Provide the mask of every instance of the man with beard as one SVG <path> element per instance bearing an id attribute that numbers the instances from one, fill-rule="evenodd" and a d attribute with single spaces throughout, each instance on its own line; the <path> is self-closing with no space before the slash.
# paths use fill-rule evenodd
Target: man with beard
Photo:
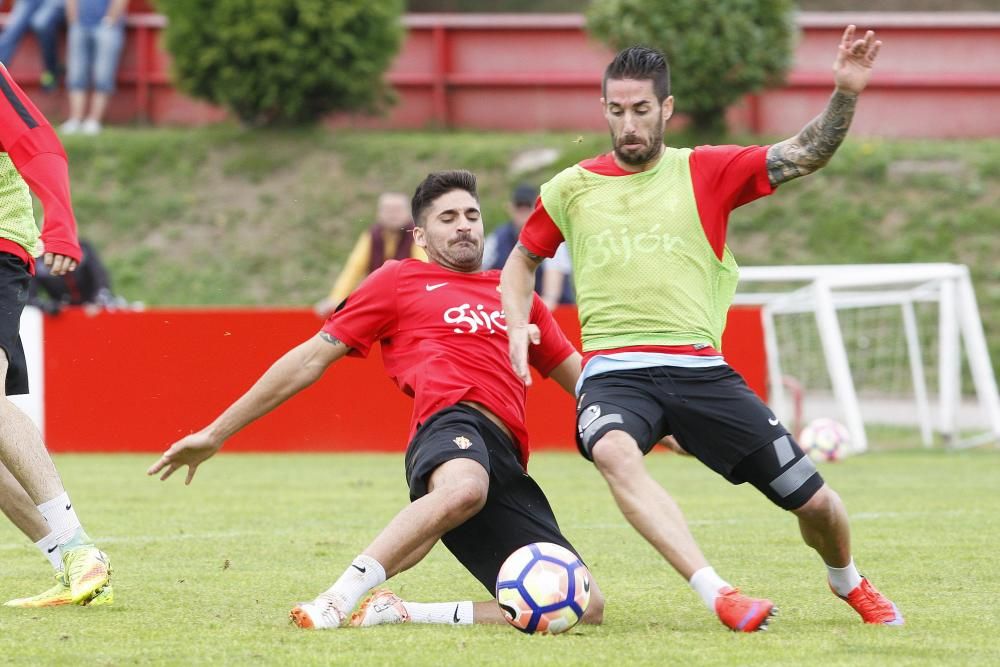
<path id="1" fill-rule="evenodd" d="M 778 506 L 795 514 L 804 540 L 826 562 L 829 585 L 869 623 L 899 625 L 904 621 L 896 607 L 857 572 L 851 554 L 849 525 L 845 507 L 779 421 L 721 357 L 721 338 L 738 279 L 738 268 L 724 241 L 730 210 L 772 192 L 781 183 L 813 172 L 827 163 L 846 135 L 859 95 L 867 85 L 880 44 L 870 31 L 857 40 L 852 25 L 843 34 L 833 68 L 836 89 L 826 109 L 792 138 L 768 147 L 706 146 L 690 149 L 666 148 L 662 139 L 673 108 L 667 63 L 661 52 L 635 46 L 619 52 L 604 74 L 602 103 L 613 141 L 613 151 L 563 171 L 542 187 L 540 202 L 522 230 L 520 242 L 502 270 L 503 304 L 508 318 L 511 361 L 516 373 L 527 383 L 528 301 L 535 268 L 565 240 L 570 249 L 581 322 L 585 366 L 578 384 L 578 447 L 604 476 L 620 509 L 631 523 L 688 582 L 731 629 L 750 632 L 761 628 L 773 610 L 770 600 L 742 597 L 708 565 L 685 526 L 680 509 L 646 470 L 643 457 L 664 434 L 671 432 L 685 449 L 733 484 L 750 482 Z M 728 617 L 719 608 L 740 610 Z"/>
<path id="2" fill-rule="evenodd" d="M 428 263 L 413 259 L 391 260 L 372 273 L 327 320 L 319 333 L 278 360 L 251 389 L 207 427 L 175 443 L 149 470 L 150 475 L 165 469 L 163 480 L 186 464 L 188 484 L 201 463 L 216 453 L 228 437 L 317 380 L 332 363 L 350 354 L 365 357 L 375 342 L 380 342 L 386 371 L 403 392 L 415 398 L 410 441 L 404 461 L 412 503 L 400 511 L 325 593 L 292 609 L 291 618 L 300 628 L 341 628 L 363 595 L 389 578 L 417 564 L 439 539 L 492 594 L 501 563 L 517 548 L 533 542 L 552 542 L 574 550 L 560 530 L 544 493 L 525 471 L 529 452 L 525 420 L 525 388 L 507 363 L 506 323 L 500 306 L 499 271 L 481 271 L 484 235 L 474 175 L 465 171 L 433 172 L 419 185 L 411 203 L 415 243 L 427 251 Z M 410 622 L 461 624 L 505 622 L 496 602 L 407 603 L 385 590 L 375 592 L 352 618 L 353 625 Z M 531 365 L 572 393 L 580 368 L 580 357 L 536 295 L 531 311 Z M 600 623 L 603 612 L 603 598 L 594 584 L 583 622 Z"/>

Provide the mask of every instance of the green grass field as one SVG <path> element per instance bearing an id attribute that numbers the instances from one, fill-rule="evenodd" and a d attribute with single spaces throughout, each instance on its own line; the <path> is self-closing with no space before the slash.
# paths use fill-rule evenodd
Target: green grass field
<path id="1" fill-rule="evenodd" d="M 685 664 L 702 665 L 920 665 L 1000 663 L 995 556 L 1000 530 L 1000 452 L 992 448 L 958 453 L 916 450 L 878 452 L 823 467 L 823 474 L 844 497 L 853 516 L 855 555 L 860 567 L 903 610 L 908 624 L 901 628 L 863 626 L 853 611 L 828 591 L 819 559 L 800 543 L 794 521 L 748 487 L 731 487 L 695 461 L 657 452 L 648 458 L 652 471 L 681 504 L 703 549 L 721 574 L 750 593 L 774 598 L 781 612 L 768 633 L 741 636 L 724 630 L 686 585 L 622 519 L 597 473 L 574 454 L 539 453 L 532 460 L 532 472 L 549 494 L 564 529 L 584 555 L 607 597 L 606 622 L 602 627 L 579 627 L 565 635 L 528 637 L 508 627 L 395 626 L 308 633 L 287 623 L 289 607 L 324 590 L 407 499 L 400 455 L 225 455 L 202 467 L 191 488 L 176 478 L 163 483 L 143 475 L 153 456 L 59 456 L 56 460 L 86 526 L 110 554 L 116 569 L 114 607 L 19 610 L 0 607 L 0 662 L 7 664 L 94 664 L 595 665 Z M 485 591 L 439 545 L 422 564 L 389 582 L 405 598 L 424 601 L 484 598 Z M 48 584 L 48 567 L 23 536 L 5 522 L 0 525 L 0 593 L 5 599 L 35 592 Z"/>

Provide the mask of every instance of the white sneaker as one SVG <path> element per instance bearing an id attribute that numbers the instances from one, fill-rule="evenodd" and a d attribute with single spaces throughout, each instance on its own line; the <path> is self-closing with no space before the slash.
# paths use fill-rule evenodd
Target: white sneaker
<path id="1" fill-rule="evenodd" d="M 71 135 L 80 132 L 81 128 L 81 122 L 71 118 L 63 123 L 59 128 L 61 133 L 67 135 Z"/>
<path id="2" fill-rule="evenodd" d="M 92 119 L 86 119 L 80 126 L 80 131 L 82 134 L 92 136 L 100 134 L 102 127 L 100 122 Z"/>
<path id="3" fill-rule="evenodd" d="M 312 602 L 306 602 L 300 603 L 290 611 L 290 620 L 299 627 L 305 629 L 334 629 L 341 626 L 346 615 L 337 608 L 332 602 L 322 599 L 317 599 Z"/>
<path id="4" fill-rule="evenodd" d="M 378 589 L 362 602 L 357 611 L 352 614 L 349 625 L 356 627 L 367 627 L 384 624 L 394 624 L 410 622 L 409 614 L 402 600 L 390 590 L 384 589 Z"/>

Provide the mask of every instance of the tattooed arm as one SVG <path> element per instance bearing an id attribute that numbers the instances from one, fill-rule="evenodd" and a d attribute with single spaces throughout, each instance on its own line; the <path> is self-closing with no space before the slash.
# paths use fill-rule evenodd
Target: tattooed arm
<path id="1" fill-rule="evenodd" d="M 177 441 L 148 469 L 147 474 L 153 475 L 165 469 L 160 479 L 165 479 L 182 466 L 188 465 L 186 483 L 190 483 L 198 466 L 217 452 L 228 438 L 253 421 L 268 413 L 289 398 L 316 381 L 330 365 L 346 355 L 350 348 L 326 332 L 321 332 L 288 352 L 274 363 L 247 392 L 231 405 L 208 426 Z"/>
<path id="2" fill-rule="evenodd" d="M 767 167 L 771 184 L 775 186 L 798 177 L 812 173 L 827 164 L 845 137 L 854 114 L 858 96 L 867 85 L 871 75 L 875 58 L 882 44 L 869 30 L 863 38 L 854 40 L 855 26 L 847 27 L 838 46 L 838 52 L 833 69 L 836 89 L 824 112 L 807 124 L 796 136 L 771 146 L 767 153 Z"/>

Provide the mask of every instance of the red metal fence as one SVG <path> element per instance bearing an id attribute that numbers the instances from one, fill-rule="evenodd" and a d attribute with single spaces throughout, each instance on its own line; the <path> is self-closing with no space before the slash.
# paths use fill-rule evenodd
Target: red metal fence
<path id="1" fill-rule="evenodd" d="M 399 102 L 384 118 L 338 117 L 330 120 L 333 125 L 404 128 L 439 127 L 502 130 L 601 130 L 604 126 L 598 104 L 600 75 L 612 53 L 586 35 L 581 15 L 453 15 L 417 14 L 404 17 L 408 35 L 387 77 L 399 94 Z M 853 128 L 854 134 L 883 136 L 984 137 L 1000 134 L 1000 13 L 801 13 L 798 18 L 801 33 L 793 68 L 784 86 L 746 99 L 730 111 L 733 129 L 778 136 L 795 132 L 821 109 L 832 88 L 830 68 L 839 34 L 848 21 L 877 31 L 885 44 L 870 88 L 866 93 Z M 176 91 L 169 76 L 170 61 L 158 39 L 167 22 L 161 15 L 138 11 L 128 17 L 129 35 L 119 76 L 120 87 L 108 116 L 112 122 L 140 121 L 161 124 L 200 124 L 225 118 L 223 110 L 194 101 Z M 40 68 L 34 41 L 29 37 L 11 65 L 12 73 L 30 89 L 37 86 Z M 58 120 L 64 112 L 63 95 L 35 96 L 45 112 Z"/>

